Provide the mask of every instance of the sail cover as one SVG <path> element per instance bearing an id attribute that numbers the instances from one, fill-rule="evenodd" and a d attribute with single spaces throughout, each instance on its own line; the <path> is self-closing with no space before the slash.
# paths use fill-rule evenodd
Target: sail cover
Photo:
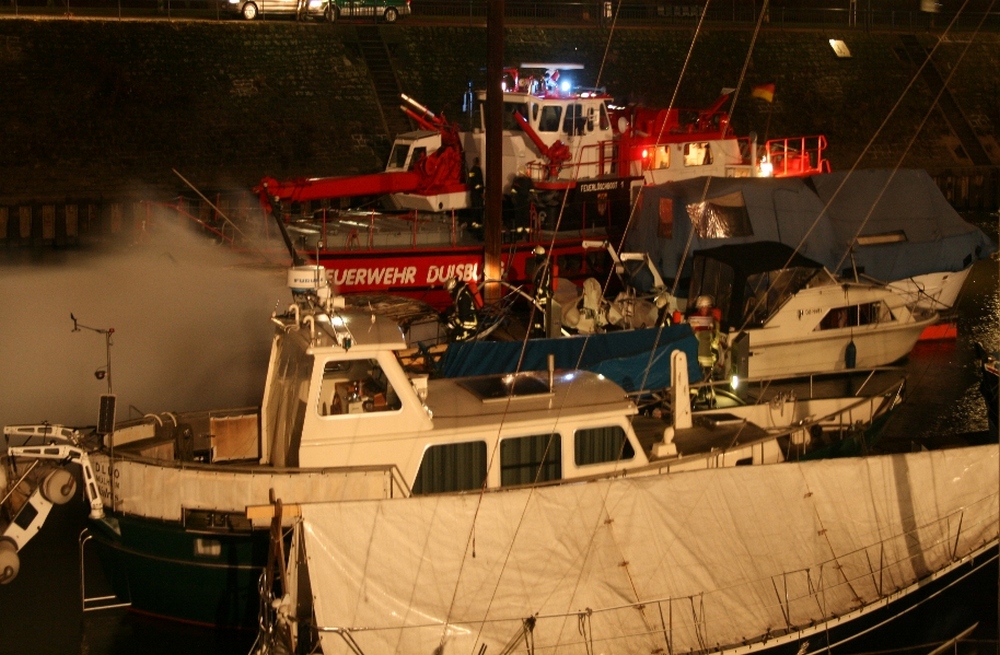
<path id="1" fill-rule="evenodd" d="M 455 342 L 449 345 L 441 362 L 444 377 L 459 377 L 527 371 L 547 370 L 547 355 L 554 354 L 556 369 L 582 369 L 599 373 L 623 387 L 628 392 L 663 389 L 671 385 L 671 352 L 681 349 L 687 356 L 689 381 L 700 382 L 702 375 L 697 360 L 698 342 L 688 324 L 628 330 L 581 336 L 541 339 L 530 339 L 525 342 L 503 342 L 485 341 Z"/>
<path id="2" fill-rule="evenodd" d="M 302 520 L 315 613 L 325 655 L 349 652 L 348 641 L 367 655 L 403 653 L 557 652 L 561 654 L 695 652 L 767 640 L 768 646 L 825 629 L 823 621 L 867 611 L 884 599 L 995 544 L 997 533 L 998 446 L 994 445 L 899 455 L 721 469 L 478 494 L 426 496 L 405 499 L 303 505 Z"/>
<path id="3" fill-rule="evenodd" d="M 994 244 L 980 229 L 964 220 L 949 204 L 932 178 L 923 170 L 868 169 L 859 171 L 822 174 L 803 178 L 699 178 L 644 187 L 636 224 L 625 237 L 624 251 L 648 253 L 664 279 L 675 279 L 683 261 L 685 279 L 690 272 L 690 258 L 683 253 L 725 245 L 764 241 L 782 242 L 838 274 L 852 266 L 852 246 L 855 265 L 869 276 L 888 283 L 923 274 L 960 271 L 997 250 Z"/>

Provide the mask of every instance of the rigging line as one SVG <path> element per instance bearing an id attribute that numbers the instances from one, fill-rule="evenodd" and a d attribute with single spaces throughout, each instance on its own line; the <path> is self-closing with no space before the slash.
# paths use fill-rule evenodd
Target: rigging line
<path id="1" fill-rule="evenodd" d="M 899 108 L 903 100 L 913 87 L 925 68 L 930 64 L 935 53 L 958 20 L 970 0 L 965 0 L 942 35 L 937 41 L 931 51 L 920 65 L 875 132 L 855 161 L 813 223 L 803 236 L 795 249 L 796 253 L 801 249 L 807 239 L 818 225 L 820 220 L 824 215 L 845 186 L 850 175 L 856 170 L 892 117 Z M 927 120 L 928 114 L 921 123 L 921 128 Z M 982 21 L 976 31 L 977 34 L 982 24 Z M 988 16 L 990 12 L 986 12 L 983 16 Z M 937 101 L 931 105 L 932 110 Z M 958 66 L 952 68 L 952 75 L 956 67 Z M 917 129 L 915 136 L 920 133 Z"/>
<path id="2" fill-rule="evenodd" d="M 739 76 L 730 107 L 729 115 L 732 116 L 738 101 L 741 87 L 745 79 L 750 63 L 755 44 L 765 18 L 768 14 L 769 10 L 769 0 L 764 0 L 759 14 L 743 66 Z M 729 127 L 728 123 L 723 132 L 723 136 L 725 136 L 725 132 Z"/>
<path id="3" fill-rule="evenodd" d="M 679 94 L 679 87 L 682 82 L 693 55 L 693 51 L 702 28 L 711 0 L 706 0 L 705 5 L 702 10 L 690 43 L 669 103 L 667 107 L 668 114 L 673 107 Z M 645 171 L 643 171 L 643 182 L 635 201 L 630 208 L 630 214 L 621 238 L 616 249 L 620 252 L 624 246 L 625 237 L 632 226 L 642 197 L 642 190 L 645 185 Z M 661 124 L 656 141 L 660 142 L 665 132 L 667 123 L 665 119 Z M 676 296 L 676 280 L 671 294 Z M 608 285 L 611 279 L 609 274 Z"/>
<path id="4" fill-rule="evenodd" d="M 747 52 L 733 95 L 729 110 L 729 115 L 731 118 L 738 102 L 740 89 L 745 79 L 758 36 L 768 9 L 769 0 L 764 0 Z M 691 229 L 679 262 L 671 291 L 671 295 L 676 298 L 678 288 L 684 266 L 689 255 L 695 230 Z M 706 176 L 700 202 L 704 203 L 710 186 L 711 178 Z M 728 122 L 722 133 L 723 138 L 731 125 Z M 751 166 L 755 157 L 755 153 L 751 153 Z M 702 17 L 707 12 L 702 12 Z"/>
<path id="5" fill-rule="evenodd" d="M 673 107 L 679 93 L 679 88 L 693 55 L 693 51 L 709 8 L 710 0 L 707 0 L 701 13 L 693 36 L 690 43 L 667 109 L 668 114 Z M 645 390 L 651 368 L 654 362 L 654 357 L 664 330 L 666 321 L 665 317 L 659 321 L 658 330 L 647 364 L 643 372 L 638 391 Z M 629 219 L 618 246 L 619 253 L 624 246 L 625 238 L 635 219 L 637 210 L 642 199 L 642 194 L 645 183 L 645 173 L 643 170 L 643 182 L 636 197 L 636 201 L 630 209 Z M 676 299 L 677 289 L 681 277 L 679 269 L 671 288 L 670 296 Z M 663 120 L 656 141 L 660 142 L 666 129 L 667 121 Z M 707 195 L 708 178 L 706 182 L 703 198 Z M 689 233 L 688 248 L 691 241 L 691 233 Z M 681 269 L 685 258 L 682 257 Z M 608 281 L 609 286 L 611 278 L 609 274 Z"/>
<path id="6" fill-rule="evenodd" d="M 796 254 L 802 249 L 809 237 L 818 226 L 820 221 L 843 189 L 851 175 L 859 167 L 860 163 L 888 123 L 918 79 L 926 66 L 930 64 L 934 54 L 963 12 L 969 0 L 965 1 L 923 62 L 918 68 L 888 113 L 827 202 L 802 237 L 785 264 L 787 269 Z M 872 215 L 875 207 L 890 183 L 929 117 L 958 66 L 957 63 L 951 70 L 941 89 L 914 134 L 896 165 L 891 176 L 882 189 L 855 235 L 853 243 Z M 989 13 L 985 12 L 975 32 L 968 42 L 959 60 L 960 63 Z M 752 312 L 745 316 L 736 336 L 743 332 L 749 324 Z M 835 269 L 840 269 L 853 246 L 848 243 L 848 249 L 840 259 Z M 753 303 L 754 312 L 759 308 L 765 295 Z M 995 2 L 990 4 L 990 11 Z"/>
<path id="7" fill-rule="evenodd" d="M 568 198 L 569 186 L 567 186 L 564 193 L 552 238 L 549 245 L 550 246 L 546 255 L 546 260 L 543 265 L 551 267 L 553 263 L 553 249 L 557 233 L 561 224 Z M 486 488 L 487 482 L 484 480 L 484 484 L 480 491 L 476 509 L 473 519 L 468 542 L 467 541 L 466 554 L 472 548 L 474 553 L 474 538 L 476 522 L 483 497 L 486 492 Z M 595 86 L 599 86 L 599 82 L 607 56 L 607 52 L 610 47 L 610 41 L 614 31 L 614 23 L 617 19 L 617 11 L 613 20 L 611 35 L 609 34 L 608 44 L 606 47 L 605 54 L 600 68 Z M 579 148 L 577 155 L 577 162 L 574 174 L 574 180 L 578 179 L 583 155 L 583 149 Z M 528 335 L 526 334 L 522 344 L 522 348 L 517 367 L 517 371 L 520 371 L 527 346 Z M 487 469 L 487 481 L 489 472 L 497 462 L 497 449 L 499 446 L 499 439 L 490 458 L 490 463 Z M 527 508 L 527 502 L 523 511 L 519 518 L 514 537 L 515 539 L 519 533 L 524 519 L 524 514 Z M 456 588 L 453 594 L 448 614 L 450 616 L 453 610 L 457 595 L 458 589 L 456 584 Z M 589 340 L 589 335 L 587 335 L 577 363 L 577 368 L 582 362 L 583 353 Z M 505 418 L 510 407 L 511 399 L 509 396 L 507 402 L 507 406 L 503 415 Z M 509 561 L 510 551 L 508 554 L 501 569 L 501 572 L 506 569 L 507 562 Z M 491 597 L 491 605 L 497 594 L 497 588 L 494 588 Z M 643 387 L 648 374 L 648 366 L 644 372 Z M 689 52 L 688 58 L 685 62 L 685 68 L 690 58 L 690 51 L 693 50 L 693 42 Z M 704 11 L 699 21 L 699 31 L 704 18 Z M 533 497 L 533 488 L 528 497 L 528 503 Z M 538 311 L 538 307 L 533 305 L 532 309 L 532 313 Z M 631 223 L 633 212 L 630 215 L 629 223 Z M 497 429 L 502 429 L 503 419 L 501 419 L 501 426 Z M 619 0 L 618 8 L 620 11 L 621 1 Z M 551 434 L 549 444 L 553 443 Z M 652 355 L 649 363 L 650 367 L 652 363 Z M 499 585 L 500 576 L 496 582 Z M 444 635 L 442 635 L 442 643 L 443 645 Z M 461 576 L 461 568 L 459 574 L 459 579 Z M 596 535 L 596 530 L 591 533 Z M 657 343 L 659 339 L 659 332 L 657 338 Z M 549 445 L 546 448 L 547 455 Z M 541 464 L 544 465 L 544 457 Z M 675 87 L 675 98 L 677 92 Z M 574 380 L 571 384 L 576 384 Z M 580 583 L 578 578 L 577 584 Z M 662 332 L 662 325 L 660 329 Z M 630 575 L 630 582 L 632 582 Z"/>
<path id="8" fill-rule="evenodd" d="M 693 51 L 702 28 L 711 0 L 706 0 L 691 40 L 667 109 L 668 114 L 673 107 L 679 94 L 679 89 L 691 60 L 693 56 Z M 646 385 L 663 332 L 666 326 L 665 318 L 658 321 L 658 330 L 651 349 L 649 357 L 637 390 L 640 393 L 646 390 Z M 615 250 L 620 253 L 624 247 L 625 239 L 636 218 L 638 208 L 640 207 L 646 182 L 644 170 L 643 179 L 635 200 L 630 206 L 629 219 Z M 667 121 L 663 120 L 655 142 L 660 143 L 666 129 Z M 675 277 L 670 293 L 671 297 L 675 298 L 680 277 L 679 273 Z M 604 295 L 606 295 L 611 283 L 613 270 L 608 272 L 604 287 Z M 708 182 L 706 179 L 706 187 L 703 196 L 707 194 Z M 690 233 L 688 242 L 690 245 Z"/>
<path id="9" fill-rule="evenodd" d="M 874 212 L 876 206 L 883 196 L 906 156 L 909 152 L 939 101 L 947 89 L 948 85 L 964 58 L 976 37 L 980 31 L 985 20 L 992 10 L 996 0 L 992 1 L 986 13 L 984 12 L 976 29 L 966 43 L 958 59 L 950 69 L 947 76 L 919 125 L 912 135 L 891 174 L 879 192 L 868 213 L 855 233 L 847 251 L 838 262 L 837 269 L 841 266 L 852 249 L 860 234 Z M 934 52 L 944 39 L 940 38 L 931 53 L 926 56 L 924 66 L 930 62 Z M 965 2 L 953 20 L 953 24 L 967 4 L 969 0 L 965 0 Z"/>
<path id="10" fill-rule="evenodd" d="M 613 37 L 622 3 L 623 0 L 618 0 L 618 2 L 613 15 L 609 33 L 604 52 L 595 82 L 595 88 L 600 87 L 600 81 L 607 58 L 610 47 L 611 41 Z"/>

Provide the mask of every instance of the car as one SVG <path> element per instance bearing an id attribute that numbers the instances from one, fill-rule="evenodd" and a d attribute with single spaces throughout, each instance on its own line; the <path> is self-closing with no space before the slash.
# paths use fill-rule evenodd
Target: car
<path id="1" fill-rule="evenodd" d="M 326 7 L 329 0 L 223 0 L 226 9 L 238 12 L 245 20 L 254 20 L 267 15 L 296 15 L 300 13 L 305 16 L 316 18 L 322 18 L 325 14 Z"/>
<path id="2" fill-rule="evenodd" d="M 400 16 L 411 15 L 410 0 L 328 0 L 325 12 L 325 17 L 329 22 L 334 22 L 344 17 L 374 17 L 388 23 L 394 23 Z"/>

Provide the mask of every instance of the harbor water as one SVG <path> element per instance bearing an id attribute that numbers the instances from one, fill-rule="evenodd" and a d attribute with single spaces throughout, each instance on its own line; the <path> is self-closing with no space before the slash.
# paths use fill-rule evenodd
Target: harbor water
<path id="1" fill-rule="evenodd" d="M 266 317 L 277 303 L 286 303 L 280 266 L 252 267 L 226 253 L 176 240 L 169 246 L 150 246 L 137 257 L 134 249 L 112 252 L 65 252 L 31 261 L 7 262 L 0 267 L 0 297 L 5 308 L 0 324 L 0 423 L 93 424 L 99 395 L 107 392 L 107 378 L 96 379 L 96 370 L 110 367 L 119 401 L 118 419 L 148 410 L 201 408 L 205 406 L 255 404 L 261 394 L 270 330 Z M 12 583 L 0 587 L 0 655 L 224 654 L 249 653 L 256 637 L 252 632 L 224 632 L 147 617 L 122 609 L 83 612 L 81 605 L 81 560 L 78 539 L 85 526 L 86 509 L 80 499 L 55 509 L 41 532 L 22 550 L 20 574 Z M 1000 344 L 997 261 L 976 263 L 957 306 L 958 339 L 921 342 L 903 363 L 908 373 L 907 398 L 890 420 L 879 450 L 895 452 L 952 446 L 984 438 L 988 422 L 980 393 L 975 341 L 993 350 Z M 959 652 L 997 653 L 997 584 L 995 567 L 978 582 L 977 593 L 947 618 L 957 631 L 978 623 L 973 642 Z M 87 592 L 91 597 L 107 591 L 96 562 L 84 556 Z M 996 240 L 996 215 L 966 216 Z M 85 328 L 73 333 L 72 311 L 81 326 L 115 329 L 108 359 L 104 333 Z"/>

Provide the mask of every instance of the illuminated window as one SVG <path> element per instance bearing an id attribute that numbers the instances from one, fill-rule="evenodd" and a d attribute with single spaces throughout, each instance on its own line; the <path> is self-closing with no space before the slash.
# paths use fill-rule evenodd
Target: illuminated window
<path id="1" fill-rule="evenodd" d="M 328 362 L 324 367 L 324 373 L 319 395 L 317 409 L 320 416 L 327 416 L 362 414 L 374 414 L 401 409 L 401 403 L 395 391 L 379 365 L 376 359 L 358 359 L 360 360 Z"/>
<path id="2" fill-rule="evenodd" d="M 652 149 L 650 159 L 649 165 L 651 169 L 666 169 L 670 167 L 670 153 L 669 146 L 657 146 Z"/>
<path id="3" fill-rule="evenodd" d="M 849 48 L 843 40 L 835 39 L 830 39 L 829 43 L 836 56 L 840 58 L 850 58 L 851 54 Z"/>
<path id="4" fill-rule="evenodd" d="M 689 167 L 696 166 L 710 165 L 713 161 L 711 151 L 710 144 L 706 142 L 696 142 L 694 143 L 688 143 L 684 145 L 684 165 Z"/>

